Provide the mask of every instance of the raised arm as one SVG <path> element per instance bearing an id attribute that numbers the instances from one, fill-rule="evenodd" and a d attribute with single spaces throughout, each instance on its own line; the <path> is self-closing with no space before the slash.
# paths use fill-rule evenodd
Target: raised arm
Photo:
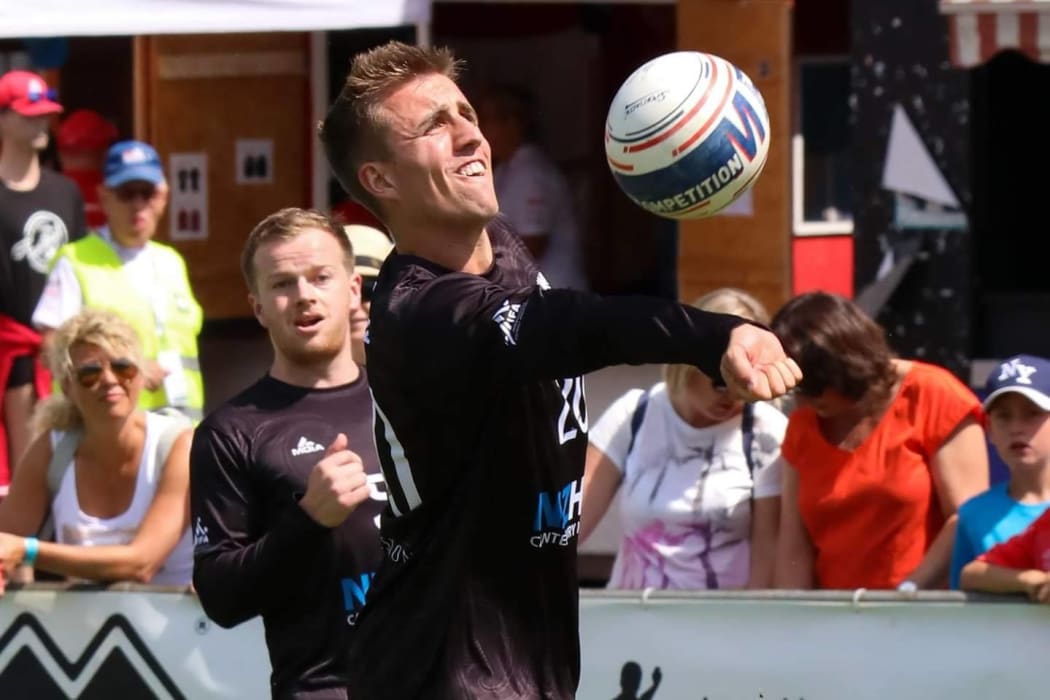
<path id="1" fill-rule="evenodd" d="M 716 380 L 723 378 L 743 396 L 769 398 L 792 388 L 801 376 L 796 365 L 786 358 L 775 335 L 736 316 L 711 313 L 666 300 L 643 297 L 603 297 L 575 290 L 528 288 L 509 291 L 476 275 L 448 274 L 430 281 L 416 296 L 417 304 L 406 321 L 421 342 L 413 344 L 422 364 L 446 372 L 448 362 L 460 363 L 463 368 L 490 366 L 499 371 L 536 379 L 558 379 L 582 374 L 614 364 L 675 363 L 691 364 Z M 447 362 L 433 363 L 434 342 L 440 342 Z"/>

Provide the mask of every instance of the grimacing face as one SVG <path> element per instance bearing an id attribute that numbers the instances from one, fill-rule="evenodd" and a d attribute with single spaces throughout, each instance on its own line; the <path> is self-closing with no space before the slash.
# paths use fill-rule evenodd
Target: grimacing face
<path id="1" fill-rule="evenodd" d="M 479 127 L 477 115 L 455 82 L 443 75 L 427 74 L 410 80 L 386 97 L 379 107 L 389 125 L 387 133 L 391 154 L 387 160 L 365 163 L 359 172 L 363 185 L 390 210 L 397 210 L 413 220 L 466 225 L 487 223 L 499 212 L 492 179 L 490 148 Z M 411 203 L 412 207 L 397 207 L 396 203 Z"/>
<path id="2" fill-rule="evenodd" d="M 346 349 L 349 339 L 351 316 L 360 305 L 360 277 L 350 272 L 344 262 L 344 250 L 331 233 L 315 228 L 307 228 L 291 239 L 270 241 L 259 246 L 254 256 L 255 274 L 255 289 L 249 297 L 257 320 L 268 330 L 276 353 L 291 364 L 311 364 L 333 357 Z"/>

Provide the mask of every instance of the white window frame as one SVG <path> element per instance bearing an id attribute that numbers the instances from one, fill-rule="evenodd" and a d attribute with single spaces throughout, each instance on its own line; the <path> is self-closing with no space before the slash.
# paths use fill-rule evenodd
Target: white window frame
<path id="1" fill-rule="evenodd" d="M 805 167 L 805 141 L 801 129 L 801 76 L 803 65 L 849 62 L 849 56 L 842 54 L 829 55 L 797 56 L 794 62 L 794 99 L 793 120 L 795 127 L 791 140 L 791 152 L 792 166 L 791 183 L 792 205 L 792 229 L 795 236 L 853 235 L 854 231 L 854 223 L 852 217 L 838 221 L 804 220 L 805 205 L 804 179 Z"/>

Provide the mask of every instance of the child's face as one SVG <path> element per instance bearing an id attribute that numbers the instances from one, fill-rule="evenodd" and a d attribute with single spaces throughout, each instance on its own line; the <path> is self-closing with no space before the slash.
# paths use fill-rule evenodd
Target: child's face
<path id="1" fill-rule="evenodd" d="M 987 425 L 989 437 L 1002 459 L 1012 469 L 1040 467 L 1050 463 L 1050 414 L 1019 393 L 1009 392 L 995 399 L 987 411 L 988 417 Z"/>

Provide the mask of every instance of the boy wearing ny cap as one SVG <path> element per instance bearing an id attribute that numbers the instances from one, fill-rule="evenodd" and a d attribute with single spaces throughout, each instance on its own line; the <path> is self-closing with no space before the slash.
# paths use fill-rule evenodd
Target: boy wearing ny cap
<path id="1" fill-rule="evenodd" d="M 41 76 L 25 71 L 11 71 L 0 76 L 0 390 L 3 394 L 0 430 L 0 499 L 6 492 L 11 469 L 24 450 L 29 438 L 28 420 L 37 397 L 48 392 L 47 375 L 38 359 L 41 339 L 31 326 L 31 316 L 42 291 L 51 258 L 61 246 L 84 235 L 84 212 L 82 199 L 75 184 L 64 176 L 40 166 L 40 153 L 49 145 L 48 119 L 63 110 Z"/>
<path id="2" fill-rule="evenodd" d="M 988 437 L 1009 469 L 1010 479 L 967 501 L 960 507 L 951 568 L 951 587 L 959 588 L 962 568 L 988 550 L 1020 533 L 1050 508 L 1050 359 L 1020 354 L 1004 361 L 988 377 L 984 402 Z"/>
<path id="3" fill-rule="evenodd" d="M 202 325 L 202 311 L 192 292 L 183 258 L 174 248 L 152 241 L 168 199 L 168 188 L 158 153 L 148 144 L 137 141 L 120 141 L 108 149 L 103 169 L 103 181 L 97 192 L 107 223 L 78 242 L 62 247 L 56 256 L 43 294 L 31 320 L 46 334 L 85 307 L 107 308 L 123 316 L 138 331 L 146 360 L 146 389 L 140 394 L 140 406 L 146 409 L 174 407 L 196 421 L 202 417 L 204 398 L 199 365 L 197 339 Z"/>

